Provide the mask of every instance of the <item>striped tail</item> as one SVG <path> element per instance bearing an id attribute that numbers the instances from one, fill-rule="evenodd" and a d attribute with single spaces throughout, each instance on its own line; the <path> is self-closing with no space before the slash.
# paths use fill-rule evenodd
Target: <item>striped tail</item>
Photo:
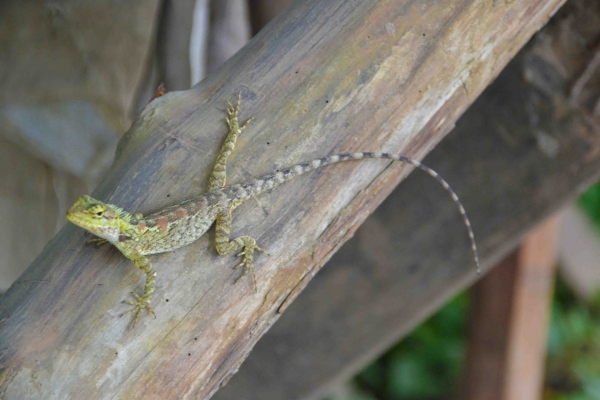
<path id="1" fill-rule="evenodd" d="M 472 226 L 464 208 L 460 200 L 454 191 L 450 186 L 437 172 L 418 161 L 399 155 L 377 152 L 361 152 L 335 155 L 318 159 L 291 167 L 282 171 L 253 180 L 243 184 L 239 184 L 226 187 L 222 190 L 229 198 L 233 199 L 244 200 L 251 196 L 256 195 L 262 192 L 273 188 L 295 177 L 327 165 L 345 161 L 368 159 L 372 158 L 379 159 L 390 159 L 399 161 L 410 164 L 424 171 L 438 181 L 450 194 L 453 200 L 457 206 L 467 228 L 476 267 L 477 273 L 481 274 L 479 257 Z"/>

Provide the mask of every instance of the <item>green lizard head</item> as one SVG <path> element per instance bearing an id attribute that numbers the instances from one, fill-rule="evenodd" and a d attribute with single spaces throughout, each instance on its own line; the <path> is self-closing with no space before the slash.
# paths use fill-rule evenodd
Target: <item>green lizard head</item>
<path id="1" fill-rule="evenodd" d="M 130 215 L 119 208 L 109 204 L 106 204 L 87 195 L 84 195 L 67 211 L 66 216 L 69 221 L 99 237 L 107 240 L 112 243 L 118 242 L 119 236 L 124 218 Z"/>

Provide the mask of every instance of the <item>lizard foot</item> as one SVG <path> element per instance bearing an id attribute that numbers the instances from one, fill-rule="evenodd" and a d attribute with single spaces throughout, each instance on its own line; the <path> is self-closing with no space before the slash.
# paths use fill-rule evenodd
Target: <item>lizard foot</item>
<path id="1" fill-rule="evenodd" d="M 270 254 L 263 249 L 256 245 L 252 246 L 246 246 L 242 252 L 241 252 L 236 256 L 244 258 L 239 264 L 234 267 L 234 269 L 244 267 L 242 274 L 236 279 L 236 283 L 240 280 L 247 275 L 248 271 L 251 271 L 253 280 L 255 294 L 257 291 L 257 284 L 254 266 L 253 265 L 253 255 L 254 251 L 258 251 L 270 256 Z"/>
<path id="2" fill-rule="evenodd" d="M 258 251 L 262 253 L 268 255 L 266 256 L 271 256 L 271 254 L 266 251 L 258 246 L 256 245 L 254 245 L 252 250 L 245 250 L 239 253 L 237 256 L 238 257 L 244 256 L 249 257 L 252 259 L 252 255 L 248 255 L 247 252 L 251 254 L 254 252 L 252 251 Z"/>
<path id="3" fill-rule="evenodd" d="M 249 270 L 250 272 L 251 270 L 253 279 L 254 291 L 256 294 L 257 290 L 257 286 L 254 266 L 251 257 L 249 260 L 245 255 L 243 261 L 234 267 L 234 269 L 237 269 L 243 267 L 243 271 L 241 275 L 235 280 L 236 283 L 246 276 Z"/>
<path id="4" fill-rule="evenodd" d="M 228 105 L 227 113 L 228 115 L 227 121 L 231 128 L 232 123 L 237 120 L 240 107 L 241 103 L 241 92 L 239 92 L 238 95 L 237 103 L 235 107 L 227 100 L 225 101 Z M 254 118 L 249 118 L 243 125 L 239 126 L 240 132 L 243 131 Z"/>
<path id="5" fill-rule="evenodd" d="M 132 329 L 138 321 L 141 311 L 146 308 L 156 319 L 156 315 L 150 306 L 148 301 L 142 297 L 133 292 L 132 291 L 132 295 L 136 298 L 136 301 L 123 301 L 123 303 L 129 304 L 134 306 L 134 308 L 120 315 L 123 316 L 127 314 L 135 313 L 135 315 L 132 324 Z"/>
<path id="6" fill-rule="evenodd" d="M 88 240 L 86 243 L 86 245 L 88 245 L 92 243 L 96 243 L 96 247 L 99 247 L 108 242 L 108 240 L 101 238 L 95 238 Z"/>

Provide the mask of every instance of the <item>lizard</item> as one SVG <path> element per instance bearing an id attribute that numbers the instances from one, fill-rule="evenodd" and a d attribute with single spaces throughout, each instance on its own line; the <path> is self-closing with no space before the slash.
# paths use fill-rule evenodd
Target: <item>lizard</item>
<path id="1" fill-rule="evenodd" d="M 109 242 L 119 249 L 123 255 L 132 261 L 146 276 L 143 294 L 132 293 L 136 301 L 123 301 L 134 307 L 122 315 L 134 313 L 133 327 L 137 322 L 143 309 L 156 316 L 150 305 L 155 288 L 157 274 L 146 255 L 172 251 L 196 241 L 215 223 L 216 227 L 215 246 L 218 254 L 223 255 L 238 251 L 243 260 L 234 268 L 244 268 L 236 283 L 251 271 L 255 293 L 257 286 L 253 261 L 254 251 L 269 254 L 256 244 L 256 240 L 251 236 L 246 235 L 231 239 L 232 210 L 251 197 L 272 189 L 289 180 L 321 167 L 344 161 L 371 159 L 388 159 L 407 163 L 422 170 L 437 180 L 450 195 L 458 208 L 468 232 L 477 272 L 480 273 L 480 262 L 473 230 L 465 209 L 454 190 L 437 172 L 418 161 L 404 156 L 381 152 L 361 152 L 332 155 L 296 165 L 245 183 L 226 186 L 226 167 L 227 161 L 235 146 L 238 137 L 253 119 L 249 119 L 241 126 L 238 121 L 241 98 L 241 92 L 235 107 L 226 99 L 228 107 L 226 120 L 229 130 L 210 175 L 206 194 L 146 215 L 132 214 L 115 205 L 105 203 L 86 195 L 78 199 L 65 215 L 69 221 L 97 236 L 93 241 L 103 244 Z"/>

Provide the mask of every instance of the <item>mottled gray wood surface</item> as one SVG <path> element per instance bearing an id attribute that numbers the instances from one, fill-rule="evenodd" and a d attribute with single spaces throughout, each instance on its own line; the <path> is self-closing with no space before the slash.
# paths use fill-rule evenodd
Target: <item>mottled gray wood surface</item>
<path id="1" fill-rule="evenodd" d="M 224 100 L 241 91 L 246 103 L 240 117 L 257 117 L 241 138 L 230 163 L 230 182 L 238 182 L 292 164 L 340 151 L 384 150 L 421 158 L 450 130 L 456 118 L 560 5 L 560 0 L 517 2 L 480 2 L 461 0 L 438 2 L 329 1 L 298 1 L 280 15 L 217 72 L 190 91 L 170 93 L 150 103 L 119 144 L 115 163 L 93 195 L 143 214 L 183 200 L 203 191 L 215 154 L 226 132 L 223 120 Z M 143 284 L 141 274 L 113 248 L 85 247 L 86 234 L 69 225 L 53 239 L 38 258 L 2 298 L 0 312 L 0 393 L 8 398 L 207 398 L 234 373 L 255 343 L 337 249 L 408 171 L 403 165 L 365 162 L 334 166 L 302 178 L 236 209 L 234 216 L 234 234 L 253 234 L 272 257 L 257 257 L 258 294 L 254 294 L 250 278 L 235 285 L 234 257 L 218 257 L 213 249 L 214 235 L 210 234 L 189 247 L 151 258 L 158 272 L 158 283 L 153 305 L 158 319 L 146 318 L 132 331 L 126 330 L 130 320 L 118 317 L 127 307 L 120 303 Z M 423 272 L 420 261 L 411 268 L 418 276 Z M 461 162 L 453 153 L 447 161 Z"/>

